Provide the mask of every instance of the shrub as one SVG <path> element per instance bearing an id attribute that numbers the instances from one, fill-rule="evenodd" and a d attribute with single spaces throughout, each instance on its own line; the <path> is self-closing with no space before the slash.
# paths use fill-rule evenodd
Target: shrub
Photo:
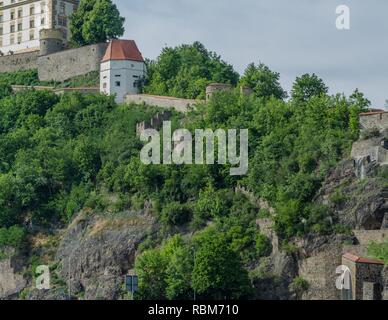
<path id="1" fill-rule="evenodd" d="M 259 234 L 256 238 L 256 247 L 257 253 L 259 257 L 266 257 L 270 255 L 272 251 L 272 246 L 271 242 L 269 238 L 262 234 Z"/>
<path id="2" fill-rule="evenodd" d="M 306 280 L 299 276 L 295 278 L 294 278 L 291 284 L 290 285 L 290 290 L 295 293 L 298 298 L 300 298 L 304 292 L 305 292 L 309 289 L 310 285 L 309 284 Z"/>
<path id="3" fill-rule="evenodd" d="M 178 226 L 186 223 L 190 221 L 192 214 L 192 213 L 188 205 L 179 203 L 180 202 L 171 202 L 171 203 L 164 205 L 166 206 L 162 209 L 161 216 L 161 221 L 164 225 L 173 226 Z"/>
<path id="4" fill-rule="evenodd" d="M 388 263 L 388 241 L 381 243 L 371 242 L 368 247 L 368 253 L 372 258 L 384 261 L 387 265 Z"/>
<path id="5" fill-rule="evenodd" d="M 15 225 L 7 229 L 8 228 L 1 228 L 0 231 L 0 247 L 9 246 L 13 247 L 17 249 L 21 248 L 24 242 L 26 234 L 24 229 L 20 227 Z"/>

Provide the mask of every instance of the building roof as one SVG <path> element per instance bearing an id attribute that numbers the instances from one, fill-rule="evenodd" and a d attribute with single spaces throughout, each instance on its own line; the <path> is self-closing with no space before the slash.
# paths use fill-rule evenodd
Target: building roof
<path id="1" fill-rule="evenodd" d="M 384 265 L 384 263 L 383 261 L 371 259 L 360 257 L 356 255 L 350 253 L 346 253 L 342 256 L 345 258 L 351 261 L 358 263 L 371 264 L 375 264 Z"/>
<path id="2" fill-rule="evenodd" d="M 144 62 L 142 55 L 137 46 L 134 40 L 122 40 L 114 39 L 110 41 L 107 49 L 102 61 L 103 62 L 111 60 L 128 60 L 135 61 Z"/>

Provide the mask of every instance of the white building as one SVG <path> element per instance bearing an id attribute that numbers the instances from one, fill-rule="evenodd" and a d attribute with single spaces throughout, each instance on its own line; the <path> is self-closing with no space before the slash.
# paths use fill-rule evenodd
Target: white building
<path id="1" fill-rule="evenodd" d="M 60 29 L 62 36 L 65 44 L 70 39 L 69 24 L 69 16 L 78 9 L 79 0 L 0 0 L 0 50 L 4 55 L 10 52 L 18 53 L 39 50 L 39 32 L 43 29 Z"/>
<path id="2" fill-rule="evenodd" d="M 110 95 L 116 94 L 116 102 L 121 103 L 124 101 L 124 97 L 128 94 L 134 94 L 139 93 L 139 89 L 145 74 L 145 65 L 144 60 L 134 40 L 112 40 L 109 45 L 101 63 L 100 84 L 100 92 Z"/>

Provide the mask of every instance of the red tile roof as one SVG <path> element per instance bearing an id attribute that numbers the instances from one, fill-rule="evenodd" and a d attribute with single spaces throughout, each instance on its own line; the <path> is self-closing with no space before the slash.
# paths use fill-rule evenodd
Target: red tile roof
<path id="1" fill-rule="evenodd" d="M 102 61 L 103 62 L 113 60 L 128 60 L 144 62 L 142 55 L 137 46 L 134 40 L 122 40 L 114 39 L 110 42 Z"/>
<path id="2" fill-rule="evenodd" d="M 360 257 L 356 255 L 350 253 L 346 253 L 342 256 L 345 258 L 349 260 L 357 263 L 374 264 L 384 265 L 384 262 L 379 260 L 368 259 L 366 258 Z"/>

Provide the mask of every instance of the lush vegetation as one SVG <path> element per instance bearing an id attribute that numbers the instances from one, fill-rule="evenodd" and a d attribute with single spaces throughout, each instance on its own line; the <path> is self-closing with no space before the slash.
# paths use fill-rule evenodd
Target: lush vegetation
<path id="1" fill-rule="evenodd" d="M 72 14 L 70 18 L 70 28 L 72 36 L 72 43 L 77 46 L 81 46 L 91 44 L 102 42 L 105 42 L 110 39 L 118 38 L 124 34 L 124 29 L 123 25 L 126 18 L 121 17 L 116 5 L 110 0 L 81 0 L 77 11 Z"/>
<path id="2" fill-rule="evenodd" d="M 26 85 L 30 86 L 35 85 L 40 85 L 41 83 L 39 80 L 38 75 L 38 71 L 36 70 L 25 70 L 27 71 L 22 71 L 10 73 L 0 73 L 0 87 L 3 89 L 5 86 L 10 85 Z"/>
<path id="3" fill-rule="evenodd" d="M 373 242 L 368 246 L 368 253 L 372 258 L 380 260 L 385 262 L 385 264 L 388 264 L 388 243 L 387 241 L 383 243 L 379 243 Z"/>
<path id="4" fill-rule="evenodd" d="M 358 136 L 358 114 L 370 104 L 358 90 L 348 98 L 343 95 L 330 96 L 322 80 L 315 75 L 305 75 L 295 80 L 289 101 L 279 83 L 279 75 L 262 64 L 249 66 L 241 80 L 231 66 L 196 42 L 192 45 L 164 49 L 157 61 L 149 63 L 149 77 L 145 90 L 151 93 L 191 98 L 203 98 L 206 84 L 213 81 L 253 86 L 255 95 L 243 96 L 238 89 L 215 94 L 207 104 L 201 104 L 186 115 L 173 114 L 173 128 L 185 127 L 192 132 L 199 128 L 249 129 L 249 171 L 245 177 L 229 176 L 230 165 L 199 165 L 183 166 L 145 165 L 140 162 L 139 155 L 142 145 L 135 133 L 135 123 L 149 118 L 158 111 L 144 106 L 120 106 L 110 97 L 99 95 L 66 94 L 60 97 L 46 91 L 27 91 L 14 94 L 9 90 L 9 83 L 19 80 L 19 75 L 5 75 L 0 86 L 0 246 L 21 247 L 34 226 L 65 226 L 82 208 L 91 208 L 95 211 L 107 210 L 106 194 L 116 194 L 120 200 L 115 206 L 116 212 L 127 208 L 140 209 L 149 200 L 161 228 L 141 245 L 136 265 L 140 283 L 139 299 L 161 298 L 172 299 L 193 298 L 194 293 L 200 298 L 233 298 L 249 297 L 252 290 L 247 270 L 272 253 L 271 241 L 259 230 L 256 220 L 264 216 L 274 220 L 276 230 L 284 246 L 294 237 L 310 234 L 329 234 L 342 231 L 335 215 L 324 205 L 316 204 L 313 200 L 328 170 L 349 153 L 350 145 Z M 259 208 L 255 203 L 234 189 L 238 186 L 245 187 L 254 197 L 265 199 L 277 211 L 273 217 Z M 298 278 L 293 285 L 296 292 L 302 292 L 308 285 Z M 34 74 L 21 78 L 20 84 L 33 83 Z"/>
<path id="5" fill-rule="evenodd" d="M 239 76 L 234 70 L 232 66 L 221 60 L 220 56 L 207 50 L 201 43 L 196 42 L 191 45 L 184 45 L 173 48 L 164 48 L 156 61 L 148 61 L 147 66 L 148 80 L 144 89 L 145 93 L 178 97 L 184 98 L 201 99 L 205 98 L 205 89 L 208 84 L 212 82 L 228 83 L 235 85 L 238 81 Z"/>
<path id="6" fill-rule="evenodd" d="M 46 81 L 40 81 L 38 75 L 38 70 L 27 70 L 25 71 L 21 71 L 10 73 L 0 73 L 0 98 L 7 95 L 11 94 L 11 85 L 38 86 L 46 86 L 56 88 L 63 88 L 86 87 L 99 87 L 99 71 L 95 71 L 82 75 L 74 77 L 62 82 Z"/>

